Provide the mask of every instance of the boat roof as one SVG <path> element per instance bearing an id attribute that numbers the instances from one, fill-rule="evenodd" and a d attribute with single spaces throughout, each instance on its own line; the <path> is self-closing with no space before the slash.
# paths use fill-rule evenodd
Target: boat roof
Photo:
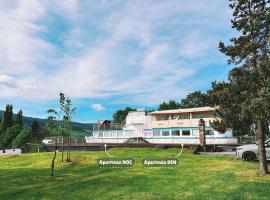
<path id="1" fill-rule="evenodd" d="M 150 115 L 165 114 L 173 114 L 188 113 L 200 112 L 215 111 L 216 108 L 212 107 L 199 107 L 197 108 L 192 108 L 180 109 L 164 110 L 160 111 L 156 111 L 149 113 Z"/>

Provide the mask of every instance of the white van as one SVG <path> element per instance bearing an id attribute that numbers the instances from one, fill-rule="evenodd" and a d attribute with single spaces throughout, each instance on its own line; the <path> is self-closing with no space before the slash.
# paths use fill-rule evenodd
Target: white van
<path id="1" fill-rule="evenodd" d="M 54 140 L 53 137 L 45 137 L 42 141 L 43 144 L 54 144 Z"/>

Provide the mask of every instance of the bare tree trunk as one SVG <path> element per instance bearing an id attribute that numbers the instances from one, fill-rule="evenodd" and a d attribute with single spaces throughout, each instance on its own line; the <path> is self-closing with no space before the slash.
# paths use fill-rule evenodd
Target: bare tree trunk
<path id="1" fill-rule="evenodd" d="M 265 131 L 265 135 L 266 137 L 264 138 L 268 138 L 269 136 L 269 122 L 266 120 L 264 123 Z"/>
<path id="2" fill-rule="evenodd" d="M 71 160 L 71 136 L 68 136 L 67 150 L 67 162 L 70 162 Z"/>
<path id="3" fill-rule="evenodd" d="M 62 163 L 64 159 L 64 136 L 62 136 Z"/>
<path id="4" fill-rule="evenodd" d="M 200 145 L 203 151 L 206 151 L 206 147 L 205 132 L 205 123 L 203 119 L 200 119 L 199 122 L 199 133 Z"/>
<path id="5" fill-rule="evenodd" d="M 51 164 L 51 176 L 55 175 L 54 174 L 54 166 L 56 157 L 57 149 L 57 139 L 56 137 L 55 145 L 54 154 Z"/>
<path id="6" fill-rule="evenodd" d="M 66 161 L 69 162 L 70 161 L 69 158 L 69 150 L 70 146 L 69 145 L 70 137 L 68 135 L 67 148 Z"/>
<path id="7" fill-rule="evenodd" d="M 72 139 L 70 135 L 69 146 L 69 161 L 71 161 L 71 147 Z"/>
<path id="8" fill-rule="evenodd" d="M 267 174 L 268 172 L 268 168 L 266 160 L 265 140 L 265 128 L 264 126 L 265 124 L 262 119 L 258 119 L 260 120 L 257 120 L 257 132 L 258 148 L 259 158 L 260 170 L 261 174 Z"/>

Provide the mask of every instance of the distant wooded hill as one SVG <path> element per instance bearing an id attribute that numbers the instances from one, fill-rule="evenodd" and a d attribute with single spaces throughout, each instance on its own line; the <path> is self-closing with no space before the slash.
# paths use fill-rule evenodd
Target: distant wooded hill
<path id="1" fill-rule="evenodd" d="M 86 123 L 72 122 L 72 129 L 74 132 L 83 133 L 91 133 L 93 128 L 93 124 L 91 123 Z M 36 120 L 40 125 L 40 126 L 44 126 L 46 122 L 46 119 L 44 119 L 29 117 L 23 116 L 23 124 L 28 127 L 31 127 L 32 123 L 32 122 Z M 0 117 L 1 119 L 3 115 L 3 111 L 0 110 Z M 13 115 L 14 119 L 15 119 L 15 114 Z"/>

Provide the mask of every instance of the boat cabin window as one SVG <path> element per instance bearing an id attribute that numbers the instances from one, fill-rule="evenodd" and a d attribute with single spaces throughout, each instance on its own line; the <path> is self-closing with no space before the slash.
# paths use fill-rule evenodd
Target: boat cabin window
<path id="1" fill-rule="evenodd" d="M 205 130 L 205 135 L 214 135 L 214 130 Z"/>
<path id="2" fill-rule="evenodd" d="M 169 120 L 169 115 L 156 115 L 156 120 L 159 121 Z"/>
<path id="3" fill-rule="evenodd" d="M 110 137 L 110 132 L 104 132 L 103 137 Z"/>
<path id="4" fill-rule="evenodd" d="M 160 136 L 160 130 L 154 130 L 153 132 L 153 136 Z"/>
<path id="5" fill-rule="evenodd" d="M 182 132 L 182 136 L 190 136 L 190 130 L 183 130 Z"/>
<path id="6" fill-rule="evenodd" d="M 172 120 L 176 120 L 179 119 L 179 115 L 177 114 L 172 114 L 171 117 Z"/>
<path id="7" fill-rule="evenodd" d="M 189 114 L 187 113 L 185 114 L 181 114 L 179 115 L 179 119 L 189 119 Z"/>
<path id="8" fill-rule="evenodd" d="M 167 131 L 162 131 L 162 136 L 170 136 L 170 131 L 169 131 L 165 130 Z"/>
<path id="9" fill-rule="evenodd" d="M 214 116 L 215 118 L 214 113 L 210 112 L 201 112 L 199 113 L 193 113 L 192 116 L 193 119 L 210 118 L 214 118 Z"/>
<path id="10" fill-rule="evenodd" d="M 103 137 L 103 132 L 99 132 L 98 135 L 98 137 Z"/>
<path id="11" fill-rule="evenodd" d="M 172 136 L 180 136 L 180 130 L 172 130 L 171 133 Z"/>

